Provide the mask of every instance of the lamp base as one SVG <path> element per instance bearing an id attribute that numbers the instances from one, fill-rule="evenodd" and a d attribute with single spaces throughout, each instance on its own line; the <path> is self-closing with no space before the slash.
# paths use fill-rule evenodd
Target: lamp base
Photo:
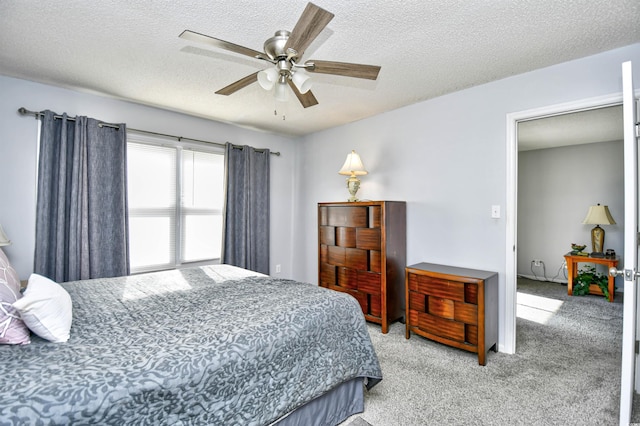
<path id="1" fill-rule="evenodd" d="M 603 254 L 604 246 L 605 233 L 604 229 L 597 225 L 591 230 L 592 248 L 592 253 L 596 253 Z M 592 256 L 595 257 L 597 256 Z"/>
<path id="2" fill-rule="evenodd" d="M 354 175 L 353 175 L 346 179 L 346 181 L 348 190 L 351 196 L 348 200 L 350 202 L 355 202 L 359 200 L 356 198 L 356 194 L 359 189 L 360 184 L 360 180 Z"/>

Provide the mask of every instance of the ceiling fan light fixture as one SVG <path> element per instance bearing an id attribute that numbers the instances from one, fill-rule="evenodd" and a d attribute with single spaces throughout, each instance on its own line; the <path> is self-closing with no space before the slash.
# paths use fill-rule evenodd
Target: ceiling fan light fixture
<path id="1" fill-rule="evenodd" d="M 286 102 L 288 99 L 288 86 L 285 79 L 285 81 L 284 82 L 280 81 L 275 85 L 275 99 L 278 101 L 282 102 Z"/>
<path id="2" fill-rule="evenodd" d="M 308 92 L 311 88 L 312 82 L 310 78 L 307 74 L 302 71 L 298 70 L 292 75 L 292 80 L 294 84 L 300 93 L 304 94 Z"/>
<path id="3" fill-rule="evenodd" d="M 279 75 L 278 71 L 273 68 L 269 68 L 258 72 L 257 77 L 258 82 L 264 90 L 271 90 L 274 86 L 274 84 L 278 81 Z"/>

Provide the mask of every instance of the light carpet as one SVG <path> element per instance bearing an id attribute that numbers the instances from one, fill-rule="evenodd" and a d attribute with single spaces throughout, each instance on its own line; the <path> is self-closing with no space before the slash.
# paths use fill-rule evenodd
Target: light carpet
<path id="1" fill-rule="evenodd" d="M 489 352 L 486 366 L 479 365 L 475 354 L 446 346 L 415 335 L 406 340 L 404 324 L 394 323 L 387 335 L 381 334 L 379 325 L 369 324 L 369 331 L 383 370 L 383 380 L 369 392 L 365 392 L 365 412 L 345 420 L 344 426 L 359 418 L 374 426 L 405 425 L 618 425 L 622 320 L 622 294 L 617 294 L 614 302 L 610 303 L 600 296 L 568 296 L 566 285 L 520 279 L 518 285 L 517 347 L 514 355 Z"/>
<path id="2" fill-rule="evenodd" d="M 358 416 L 349 422 L 348 426 L 372 426 L 371 424 L 366 421 L 361 418 L 361 417 Z"/>

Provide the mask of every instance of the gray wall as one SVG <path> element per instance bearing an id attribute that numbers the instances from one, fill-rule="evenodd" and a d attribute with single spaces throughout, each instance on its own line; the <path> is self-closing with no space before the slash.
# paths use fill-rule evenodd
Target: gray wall
<path id="1" fill-rule="evenodd" d="M 407 200 L 407 262 L 411 264 L 423 261 L 499 272 L 500 348 L 504 347 L 506 316 L 514 315 L 505 309 L 506 287 L 513 289 L 516 283 L 505 281 L 507 233 L 505 217 L 507 194 L 507 114 L 621 93 L 621 64 L 629 59 L 635 62 L 635 80 L 640 82 L 640 43 L 630 46 L 467 89 L 339 127 L 304 137 L 296 164 L 298 185 L 294 232 L 294 278 L 317 283 L 317 202 L 347 200 L 344 178 L 336 173 L 352 148 L 358 152 L 370 173 L 362 178 L 360 198 L 379 200 Z M 503 216 L 498 219 L 491 219 L 491 205 L 501 205 Z"/>
<path id="2" fill-rule="evenodd" d="M 289 137 L 253 131 L 230 125 L 104 97 L 87 94 L 17 79 L 0 76 L 0 204 L 0 223 L 13 243 L 4 249 L 22 279 L 27 279 L 33 268 L 33 255 L 35 239 L 36 163 L 37 150 L 36 145 L 39 122 L 32 117 L 20 116 L 16 110 L 21 107 L 36 111 L 47 109 L 60 113 L 66 112 L 71 115 L 85 115 L 109 122 L 124 122 L 132 128 L 216 142 L 230 142 L 281 151 L 282 156 L 271 156 L 271 219 L 271 271 L 275 273 L 275 264 L 281 264 L 281 277 L 291 277 L 292 257 L 291 234 L 293 205 L 295 201 L 293 175 L 296 143 Z"/>
<path id="3" fill-rule="evenodd" d="M 566 283 L 566 274 L 563 264 L 563 255 L 569 251 L 571 243 L 587 244 L 587 251 L 591 251 L 590 231 L 595 225 L 583 225 L 589 206 L 597 204 L 608 205 L 616 225 L 605 226 L 605 248 L 614 249 L 618 255 L 623 254 L 624 220 L 623 141 L 616 141 L 520 152 L 518 160 L 518 255 L 517 274 L 529 277 L 543 278 L 546 271 L 546 278 Z M 531 262 L 535 259 L 543 260 L 545 267 L 532 267 Z M 622 282 L 619 276 L 617 285 L 622 290 Z M 602 267 L 598 271 L 604 273 L 606 268 Z"/>

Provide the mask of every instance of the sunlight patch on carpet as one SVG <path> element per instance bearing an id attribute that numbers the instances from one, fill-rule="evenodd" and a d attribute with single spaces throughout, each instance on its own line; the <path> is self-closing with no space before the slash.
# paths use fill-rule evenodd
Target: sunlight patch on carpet
<path id="1" fill-rule="evenodd" d="M 560 308 L 563 303 L 563 301 L 555 299 L 517 292 L 517 317 L 527 320 L 542 324 L 546 324 Z"/>

